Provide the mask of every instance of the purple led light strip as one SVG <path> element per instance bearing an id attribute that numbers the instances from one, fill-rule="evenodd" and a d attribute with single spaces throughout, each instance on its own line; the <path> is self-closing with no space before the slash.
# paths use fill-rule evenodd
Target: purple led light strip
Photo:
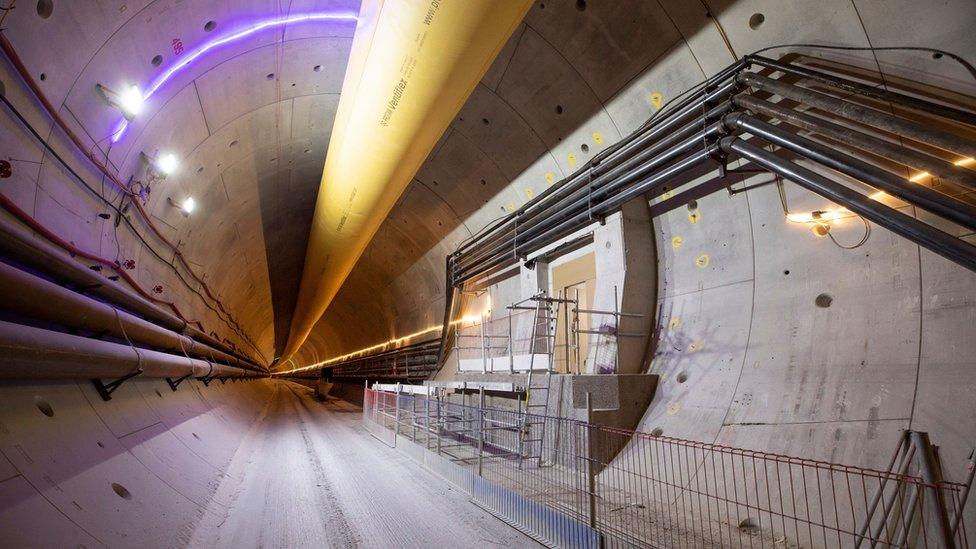
<path id="1" fill-rule="evenodd" d="M 289 24 L 316 21 L 358 21 L 358 17 L 354 14 L 344 13 L 313 13 L 307 14 L 276 18 L 258 22 L 252 26 L 227 36 L 206 43 L 190 52 L 181 58 L 179 62 L 167 69 L 158 76 L 142 94 L 144 102 L 178 72 L 214 48 L 236 41 L 266 29 L 282 26 Z M 112 142 L 116 143 L 121 138 L 128 126 L 128 120 L 123 118 L 117 126 L 112 135 Z"/>

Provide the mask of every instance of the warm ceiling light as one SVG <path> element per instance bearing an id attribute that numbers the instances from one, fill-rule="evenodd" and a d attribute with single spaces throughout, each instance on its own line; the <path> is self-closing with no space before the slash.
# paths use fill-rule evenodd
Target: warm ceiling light
<path id="1" fill-rule="evenodd" d="M 132 118 L 139 114 L 142 108 L 144 100 L 143 94 L 137 86 L 134 85 L 127 88 L 122 92 L 117 95 L 117 105 L 123 112 L 127 118 Z"/>
<path id="2" fill-rule="evenodd" d="M 923 171 L 913 176 L 909 179 L 909 181 L 914 182 L 918 182 L 926 178 L 932 176 L 927 172 Z"/>
<path id="3" fill-rule="evenodd" d="M 156 168 L 161 172 L 167 175 L 172 174 L 176 169 L 178 165 L 178 161 L 174 154 L 167 154 L 157 157 L 155 164 Z"/>

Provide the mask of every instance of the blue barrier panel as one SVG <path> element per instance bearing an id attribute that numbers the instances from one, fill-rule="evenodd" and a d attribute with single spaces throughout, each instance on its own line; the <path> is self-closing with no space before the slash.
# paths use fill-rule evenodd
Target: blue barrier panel
<path id="1" fill-rule="evenodd" d="M 600 532 L 575 519 L 492 483 L 476 475 L 473 480 L 472 501 L 486 510 L 546 545 L 555 547 L 599 549 L 600 545 Z"/>

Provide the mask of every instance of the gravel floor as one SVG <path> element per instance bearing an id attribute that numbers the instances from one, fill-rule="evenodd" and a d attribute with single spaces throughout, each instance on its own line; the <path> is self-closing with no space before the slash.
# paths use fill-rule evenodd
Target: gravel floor
<path id="1" fill-rule="evenodd" d="M 195 532 L 190 546 L 201 547 L 491 547 L 538 547 L 537 543 L 470 503 L 467 497 L 362 430 L 360 408 L 338 400 L 318 401 L 309 387 L 281 381 L 272 400 L 239 449 L 219 490 L 219 501 L 233 500 L 229 509 L 211 508 Z"/>

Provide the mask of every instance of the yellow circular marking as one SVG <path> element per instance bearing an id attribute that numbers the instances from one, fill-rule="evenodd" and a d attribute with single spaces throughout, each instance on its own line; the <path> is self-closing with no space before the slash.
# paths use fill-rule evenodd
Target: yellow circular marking
<path id="1" fill-rule="evenodd" d="M 666 409 L 666 413 L 671 416 L 675 415 L 680 411 L 681 407 L 680 403 L 676 402 L 672 402 L 668 404 Z"/>
<path id="2" fill-rule="evenodd" d="M 695 263 L 698 268 L 704 268 L 708 266 L 709 262 L 709 256 L 706 254 L 701 254 L 695 259 Z"/>
<path id="3" fill-rule="evenodd" d="M 554 183 L 555 179 L 555 177 L 554 173 L 550 172 L 546 172 L 545 174 L 545 178 L 546 182 L 550 185 Z"/>
<path id="4" fill-rule="evenodd" d="M 656 109 L 660 109 L 663 105 L 663 94 L 659 92 L 654 92 L 649 95 L 649 101 L 652 106 Z"/>
<path id="5" fill-rule="evenodd" d="M 701 215 L 700 210 L 688 211 L 688 219 L 692 224 L 696 224 L 701 220 Z"/>
<path id="6" fill-rule="evenodd" d="M 674 330 L 679 328 L 682 326 L 682 322 L 680 318 L 675 317 L 670 320 L 668 325 L 670 329 Z"/>
<path id="7" fill-rule="evenodd" d="M 691 352 L 696 352 L 702 349 L 703 347 L 703 342 L 699 340 L 696 340 L 691 343 L 688 347 L 688 351 Z"/>
<path id="8" fill-rule="evenodd" d="M 511 203 L 507 204 L 506 208 L 509 212 L 513 212 L 516 208 L 515 204 L 514 203 Z"/>
<path id="9" fill-rule="evenodd" d="M 593 141 L 597 144 L 602 144 L 603 142 L 603 137 L 601 133 L 599 132 L 593 132 L 592 136 Z"/>
<path id="10" fill-rule="evenodd" d="M 673 195 L 673 191 L 671 190 L 669 190 L 662 194 L 662 198 L 664 199 L 668 199 L 672 197 Z"/>
<path id="11" fill-rule="evenodd" d="M 527 198 L 531 200 L 534 196 L 534 190 L 531 188 L 525 188 L 524 191 Z"/>
<path id="12" fill-rule="evenodd" d="M 568 166 L 572 168 L 576 166 L 577 160 L 575 153 L 568 153 L 567 157 Z"/>
<path id="13" fill-rule="evenodd" d="M 680 236 L 674 236 L 671 240 L 671 242 L 672 248 L 676 250 L 680 248 L 683 244 L 683 238 Z"/>

